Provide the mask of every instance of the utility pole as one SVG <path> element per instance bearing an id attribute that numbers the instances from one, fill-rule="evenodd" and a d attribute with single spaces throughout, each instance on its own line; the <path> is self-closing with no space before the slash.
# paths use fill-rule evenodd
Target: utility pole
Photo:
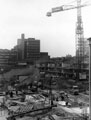
<path id="1" fill-rule="evenodd" d="M 91 38 L 88 38 L 89 42 L 89 120 L 91 120 Z"/>
<path id="2" fill-rule="evenodd" d="M 52 85 L 51 87 L 52 83 L 52 76 L 51 74 L 50 81 L 50 98 L 51 106 L 53 106 L 53 102 L 52 89 Z"/>

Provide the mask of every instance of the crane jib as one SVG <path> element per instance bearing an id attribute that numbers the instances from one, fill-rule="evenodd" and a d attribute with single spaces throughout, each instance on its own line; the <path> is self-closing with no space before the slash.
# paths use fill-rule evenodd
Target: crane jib
<path id="1" fill-rule="evenodd" d="M 52 13 L 56 12 L 63 11 L 63 7 L 61 6 L 62 7 L 58 7 L 52 8 Z"/>
<path id="2" fill-rule="evenodd" d="M 67 6 L 63 5 L 65 6 L 63 6 L 52 8 L 52 12 L 50 13 L 53 13 L 63 11 L 67 10 L 74 9 L 87 6 L 89 5 L 85 4 L 84 5 L 76 6 L 71 6 L 73 7 Z"/>

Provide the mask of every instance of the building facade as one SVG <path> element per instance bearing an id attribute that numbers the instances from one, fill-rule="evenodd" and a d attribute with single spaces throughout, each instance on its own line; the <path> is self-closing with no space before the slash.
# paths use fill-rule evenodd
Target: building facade
<path id="1" fill-rule="evenodd" d="M 45 61 L 50 59 L 50 55 L 49 57 L 48 52 L 40 52 L 40 59 Z"/>
<path id="2" fill-rule="evenodd" d="M 17 53 L 15 51 L 6 49 L 0 49 L 0 69 L 5 69 L 10 68 L 10 67 L 15 65 L 17 58 Z"/>
<path id="3" fill-rule="evenodd" d="M 9 50 L 5 49 L 0 49 L 0 69 L 3 69 L 8 66 L 9 53 Z"/>
<path id="4" fill-rule="evenodd" d="M 21 39 L 18 39 L 17 44 L 18 48 L 17 46 L 18 51 L 17 49 L 18 53 L 18 61 L 24 61 L 24 60 L 28 62 L 32 62 L 33 60 L 33 62 L 39 59 L 40 57 L 40 40 L 36 40 L 35 38 L 31 38 L 25 39 L 24 34 L 22 34 L 21 37 Z"/>

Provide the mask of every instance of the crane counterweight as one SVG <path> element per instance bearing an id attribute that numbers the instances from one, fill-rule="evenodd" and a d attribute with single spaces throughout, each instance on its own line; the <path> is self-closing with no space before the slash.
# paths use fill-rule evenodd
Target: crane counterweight
<path id="1" fill-rule="evenodd" d="M 51 12 L 47 12 L 46 16 L 50 17 L 52 15 Z"/>

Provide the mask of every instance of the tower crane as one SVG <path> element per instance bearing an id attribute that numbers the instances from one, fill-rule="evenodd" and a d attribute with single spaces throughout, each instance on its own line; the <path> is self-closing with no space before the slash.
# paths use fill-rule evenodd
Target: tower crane
<path id="1" fill-rule="evenodd" d="M 48 17 L 53 16 L 51 15 L 57 12 L 62 12 L 67 10 L 76 9 L 77 9 L 77 18 L 76 29 L 76 33 L 75 31 L 76 35 L 76 65 L 77 73 L 76 71 L 77 75 L 76 73 L 77 80 L 79 80 L 79 75 L 81 74 L 84 67 L 84 33 L 82 20 L 81 11 L 81 7 L 83 7 L 91 5 L 91 4 L 88 4 L 84 3 L 86 4 L 81 4 L 81 0 L 77 0 L 77 5 L 76 6 L 72 5 L 64 5 L 57 7 L 52 8 L 51 11 L 47 12 L 47 14 L 46 14 Z"/>

